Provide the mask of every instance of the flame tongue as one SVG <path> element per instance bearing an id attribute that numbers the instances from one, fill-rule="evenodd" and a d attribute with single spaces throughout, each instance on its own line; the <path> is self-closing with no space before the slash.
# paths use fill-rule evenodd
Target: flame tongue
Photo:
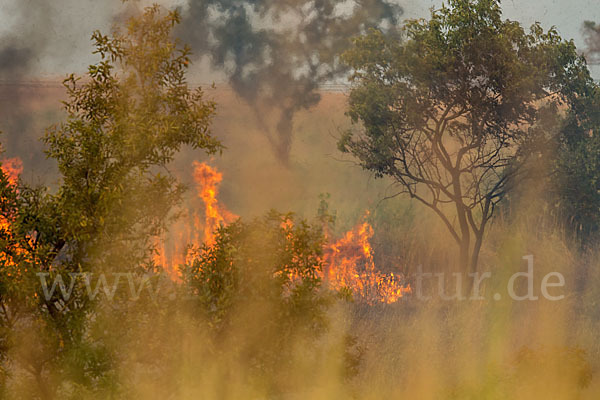
<path id="1" fill-rule="evenodd" d="M 222 180 L 222 174 L 205 163 L 201 163 L 194 161 L 194 179 L 198 186 L 198 195 L 204 201 L 205 209 L 204 243 L 208 245 L 214 244 L 214 233 L 219 226 L 233 222 L 237 217 L 218 204 L 217 196 L 218 194 L 218 186 Z"/>
<path id="2" fill-rule="evenodd" d="M 320 276 L 334 289 L 348 288 L 357 297 L 371 304 L 380 302 L 387 303 L 394 303 L 405 293 L 411 292 L 410 286 L 402 286 L 398 278 L 393 274 L 385 274 L 376 269 L 373 258 L 373 253 L 370 243 L 373 233 L 373 227 L 365 221 L 346 233 L 342 238 L 325 246 L 324 257 L 324 269 Z M 219 185 L 223 178 L 222 174 L 205 163 L 194 162 L 193 176 L 197 185 L 198 195 L 204 204 L 204 226 L 201 230 L 201 218 L 194 212 L 187 224 L 181 224 L 173 227 L 169 238 L 164 237 L 158 245 L 157 253 L 154 258 L 155 263 L 162 265 L 173 279 L 178 279 L 177 266 L 186 262 L 187 245 L 199 248 L 203 244 L 210 246 L 214 245 L 216 228 L 232 222 L 238 217 L 220 205 L 217 198 Z M 17 158 L 3 159 L 1 166 L 11 185 L 16 185 L 23 168 L 21 160 Z M 6 232 L 11 231 L 11 221 L 4 217 L 0 217 L 0 229 Z M 286 220 L 283 227 L 290 229 L 293 224 L 291 220 Z M 12 260 L 4 259 L 5 263 L 12 264 Z M 199 241 L 202 230 L 203 242 Z"/>
<path id="3" fill-rule="evenodd" d="M 177 280 L 179 277 L 178 266 L 192 261 L 188 259 L 189 254 L 188 247 L 199 248 L 204 244 L 211 246 L 215 243 L 215 232 L 218 227 L 232 222 L 238 217 L 219 204 L 218 199 L 218 187 L 223 178 L 221 173 L 207 164 L 194 161 L 193 177 L 197 187 L 198 196 L 204 204 L 204 222 L 195 210 L 184 220 L 170 227 L 169 233 L 163 237 L 157 246 L 153 261 L 164 268 L 171 278 Z"/>

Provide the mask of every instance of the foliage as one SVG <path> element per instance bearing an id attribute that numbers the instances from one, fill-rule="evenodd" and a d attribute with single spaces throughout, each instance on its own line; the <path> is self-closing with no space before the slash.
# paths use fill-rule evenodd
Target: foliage
<path id="1" fill-rule="evenodd" d="M 245 223 L 239 220 L 217 231 L 216 244 L 198 249 L 194 260 L 184 271 L 184 284 L 191 293 L 190 299 L 195 316 L 211 331 L 216 354 L 234 355 L 255 374 L 267 376 L 286 375 L 282 372 L 293 368 L 294 349 L 298 342 L 306 343 L 302 352 L 309 355 L 326 326 L 326 313 L 335 296 L 321 287 L 320 272 L 322 268 L 325 239 L 321 222 L 311 224 L 304 220 L 297 219 L 291 214 L 282 214 L 272 211 L 264 217 Z"/>
<path id="2" fill-rule="evenodd" d="M 589 74 L 582 72 L 577 80 L 573 80 L 570 90 L 569 102 L 571 106 L 561 128 L 556 151 L 557 156 L 553 168 L 553 180 L 557 184 L 551 200 L 560 219 L 580 240 L 582 244 L 586 246 L 594 242 L 600 229 L 600 93 L 600 87 L 594 82 Z M 592 57 L 598 53 L 597 47 L 600 42 L 597 35 L 599 29 L 592 23 L 586 23 L 588 52 L 587 57 Z"/>
<path id="3" fill-rule="evenodd" d="M 406 193 L 431 209 L 441 218 L 459 248 L 460 267 L 475 270 L 486 226 L 493 215 L 497 204 L 511 187 L 524 178 L 524 166 L 549 133 L 539 126 L 546 114 L 558 115 L 560 105 L 568 99 L 571 82 L 587 72 L 583 58 L 577 55 L 574 44 L 562 40 L 554 28 L 545 33 L 537 23 L 526 33 L 517 21 L 502 20 L 499 2 L 495 0 L 451 0 L 439 10 L 433 10 L 430 19 L 409 21 L 404 28 L 402 41 L 396 41 L 375 30 L 355 40 L 355 47 L 344 55 L 344 59 L 355 71 L 351 78 L 355 84 L 350 94 L 348 114 L 355 123 L 361 123 L 364 129 L 359 132 L 349 130 L 339 141 L 340 149 L 355 156 L 364 168 L 374 172 L 377 177 L 390 176 L 398 187 L 398 193 Z"/>
<path id="4" fill-rule="evenodd" d="M 597 111 L 600 104 L 600 91 L 597 86 L 593 86 L 589 95 L 578 100 L 581 104 L 581 108 L 572 111 L 561 133 L 553 177 L 556 185 L 554 200 L 554 204 L 561 220 L 584 244 L 593 242 L 600 228 L 600 129 L 600 119 Z"/>
<path id="5" fill-rule="evenodd" d="M 48 148 L 48 156 L 57 160 L 63 181 L 60 191 L 60 208 L 70 211 L 66 216 L 71 235 L 81 240 L 88 247 L 76 250 L 89 255 L 91 242 L 102 238 L 102 249 L 111 248 L 110 243 L 127 242 L 134 255 L 139 257 L 145 249 L 147 237 L 160 231 L 172 205 L 178 201 L 182 189 L 165 168 L 183 144 L 212 153 L 220 149 L 220 144 L 209 134 L 208 127 L 215 108 L 214 103 L 204 101 L 202 90 L 191 91 L 186 84 L 185 73 L 189 63 L 189 51 L 187 47 L 180 48 L 169 36 L 172 28 L 180 19 L 177 13 L 162 14 L 159 7 L 150 8 L 138 19 L 131 19 L 124 34 L 116 30 L 111 38 L 97 32 L 92 36 L 101 61 L 89 67 L 88 80 L 82 84 L 72 75 L 65 80 L 69 100 L 64 104 L 68 115 L 68 121 L 49 130 L 45 138 Z M 134 243 L 140 239 L 142 247 L 136 249 Z"/>
<path id="6" fill-rule="evenodd" d="M 180 18 L 176 12 L 165 13 L 157 5 L 146 9 L 141 16 L 130 19 L 124 32 L 115 29 L 111 37 L 95 32 L 92 37 L 101 60 L 89 67 L 86 79 L 70 75 L 64 82 L 69 98 L 64 102 L 67 121 L 54 126 L 46 132 L 47 155 L 57 161 L 62 178 L 56 195 L 43 188 L 31 188 L 21 183 L 18 187 L 10 187 L 4 174 L 0 175 L 0 187 L 2 191 L 2 217 L 10 220 L 10 228 L 2 231 L 2 273 L 1 294 L 3 343 L 12 338 L 14 362 L 32 375 L 37 385 L 37 396 L 51 398 L 74 385 L 91 390 L 113 390 L 115 383 L 109 379 L 115 361 L 105 345 L 94 338 L 93 326 L 100 305 L 88 296 L 82 285 L 75 285 L 71 297 L 66 299 L 58 289 L 46 300 L 37 273 L 45 273 L 50 284 L 59 275 L 68 286 L 71 273 L 131 272 L 150 267 L 153 240 L 164 228 L 173 206 L 179 202 L 184 189 L 165 168 L 184 144 L 213 154 L 222 147 L 208 130 L 215 104 L 205 100 L 200 89 L 193 91 L 188 88 L 185 76 L 189 63 L 189 49 L 171 38 L 171 31 Z"/>
<path id="7" fill-rule="evenodd" d="M 271 321 L 279 329 L 288 330 L 281 324 L 298 322 L 299 318 L 306 319 L 308 329 L 317 331 L 323 327 L 323 314 L 326 298 L 322 292 L 320 275 L 323 261 L 323 248 L 325 241 L 321 225 L 312 225 L 303 220 L 296 221 L 292 214 L 282 214 L 272 211 L 266 217 L 247 223 L 238 221 L 218 230 L 215 245 L 196 250 L 196 256 L 184 274 L 186 282 L 193 294 L 193 300 L 200 308 L 210 326 L 219 331 L 233 323 L 232 318 L 246 307 L 258 301 L 278 308 Z"/>

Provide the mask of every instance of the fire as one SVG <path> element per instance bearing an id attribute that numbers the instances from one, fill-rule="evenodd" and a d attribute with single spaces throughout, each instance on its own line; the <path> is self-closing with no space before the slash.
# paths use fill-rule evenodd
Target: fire
<path id="1" fill-rule="evenodd" d="M 1 168 L 5 175 L 7 175 L 10 185 L 16 185 L 19 177 L 23 170 L 23 167 L 21 159 L 17 157 L 18 158 L 11 158 L 5 159 L 1 161 Z"/>
<path id="2" fill-rule="evenodd" d="M 10 185 L 15 186 L 21 173 L 23 168 L 21 160 L 18 158 L 11 158 L 0 161 L 0 167 L 5 175 L 7 176 Z M 0 216 L 0 228 L 2 231 L 9 232 L 11 227 L 9 219 L 8 221 L 4 216 Z"/>
<path id="3" fill-rule="evenodd" d="M 7 176 L 10 186 L 15 187 L 17 184 L 19 177 L 23 170 L 22 160 L 18 158 L 10 158 L 0 161 L 0 167 L 5 175 Z M 6 252 L 2 252 L 0 255 L 0 264 L 4 265 L 5 268 L 14 267 L 10 269 L 6 269 L 5 272 L 8 276 L 15 275 L 20 275 L 20 271 L 13 268 L 17 266 L 13 257 L 13 256 Z M 12 218 L 9 216 L 0 216 L 0 231 L 9 237 L 12 235 Z M 24 253 L 23 248 L 16 248 L 14 253 L 20 255 Z"/>
<path id="4" fill-rule="evenodd" d="M 392 273 L 384 274 L 375 267 L 370 239 L 373 235 L 373 227 L 364 220 L 338 240 L 327 244 L 324 249 L 324 267 L 320 277 L 331 287 L 337 290 L 348 288 L 355 297 L 371 304 L 382 302 L 390 304 L 395 302 L 405 294 L 411 291 L 410 286 L 402 286 L 400 278 Z M 220 205 L 217 197 L 219 185 L 224 176 L 206 163 L 193 162 L 193 175 L 197 188 L 198 198 L 204 203 L 204 222 L 195 209 L 187 218 L 171 228 L 169 235 L 162 237 L 156 248 L 156 253 L 153 259 L 156 264 L 162 266 L 173 279 L 178 280 L 178 266 L 189 262 L 189 247 L 199 248 L 203 245 L 212 246 L 215 242 L 215 231 L 221 226 L 232 222 L 239 217 Z M 10 185 L 16 185 L 23 168 L 21 160 L 17 157 L 1 161 L 2 171 L 7 175 Z M 10 234 L 11 230 L 11 222 L 5 217 L 0 217 L 0 230 Z M 282 222 L 282 228 L 291 232 L 293 222 L 288 219 Z M 14 263 L 3 255 L 5 265 Z"/>
<path id="5" fill-rule="evenodd" d="M 323 258 L 324 266 L 321 277 L 325 283 L 335 290 L 346 288 L 352 292 L 354 297 L 370 304 L 381 303 L 394 303 L 406 293 L 412 292 L 410 286 L 403 286 L 399 275 L 383 273 L 376 268 L 370 243 L 373 233 L 373 227 L 365 221 L 360 223 L 337 241 L 331 241 L 325 245 Z M 184 223 L 172 227 L 168 238 L 164 238 L 158 247 L 154 261 L 165 269 L 173 279 L 178 279 L 178 265 L 191 262 L 189 248 L 199 248 L 203 245 L 213 246 L 215 242 L 215 231 L 222 225 L 226 225 L 239 218 L 218 203 L 218 188 L 223 179 L 223 174 L 205 163 L 193 162 L 193 176 L 196 184 L 198 197 L 204 204 L 204 221 L 195 209 L 190 214 Z M 282 228 L 292 234 L 293 220 L 287 219 L 282 222 Z"/>
<path id="6" fill-rule="evenodd" d="M 194 179 L 198 186 L 198 196 L 204 201 L 205 209 L 204 243 L 208 245 L 214 244 L 214 233 L 219 226 L 233 222 L 238 216 L 231 213 L 223 207 L 218 204 L 217 196 L 218 194 L 218 186 L 223 179 L 223 175 L 205 163 L 201 163 L 194 161 Z"/>
<path id="7" fill-rule="evenodd" d="M 338 290 L 345 288 L 351 290 L 354 296 L 363 300 L 370 304 L 381 302 L 389 304 L 394 303 L 406 293 L 412 292 L 410 286 L 403 286 L 399 276 L 392 273 L 388 274 L 378 271 L 375 265 L 370 240 L 373 235 L 373 227 L 366 221 L 359 224 L 349 231 L 340 239 L 326 246 L 325 251 L 325 268 L 323 272 L 323 278 L 330 286 Z"/>
<path id="8" fill-rule="evenodd" d="M 193 166 L 193 175 L 197 188 L 198 198 L 204 203 L 204 219 L 199 215 L 196 209 L 189 211 L 188 217 L 171 227 L 168 235 L 164 235 L 156 247 L 156 253 L 153 258 L 155 264 L 162 266 L 172 279 L 178 280 L 179 276 L 178 266 L 191 262 L 189 248 L 201 248 L 204 245 L 212 246 L 215 241 L 215 233 L 217 228 L 232 222 L 239 217 L 220 205 L 217 198 L 219 185 L 223 178 L 222 174 L 207 164 L 194 161 Z"/>

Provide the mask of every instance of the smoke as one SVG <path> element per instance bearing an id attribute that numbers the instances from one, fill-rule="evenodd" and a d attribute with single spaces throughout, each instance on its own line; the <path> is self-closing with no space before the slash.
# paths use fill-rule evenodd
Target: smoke
<path id="1" fill-rule="evenodd" d="M 598 25 L 594 22 L 590 21 L 585 21 L 583 27 L 583 31 L 585 40 L 586 48 L 586 55 L 588 63 L 593 64 L 600 64 L 600 25 Z"/>
<path id="2" fill-rule="evenodd" d="M 350 46 L 351 38 L 373 27 L 389 30 L 394 28 L 403 11 L 393 0 L 190 0 L 184 8 L 182 22 L 178 33 L 199 58 L 206 56 L 214 72 L 222 73 L 236 94 L 251 106 L 259 129 L 264 132 L 278 159 L 287 165 L 292 143 L 293 118 L 298 111 L 315 105 L 321 100 L 317 90 L 321 84 L 332 83 L 344 76 L 346 69 L 339 61 L 339 54 Z M 9 154 L 23 157 L 26 170 L 47 171 L 50 166 L 43 156 L 43 146 L 38 140 L 46 125 L 57 119 L 57 115 L 45 115 L 39 111 L 57 110 L 64 92 L 59 84 L 41 85 L 30 82 L 44 75 L 54 82 L 71 72 L 82 73 L 91 62 L 89 37 L 93 29 L 108 30 L 111 24 L 122 17 L 123 7 L 119 0 L 101 2 L 72 0 L 10 0 L 0 5 L 0 21 L 4 25 L 0 32 L 0 130 L 4 132 L 2 139 Z M 128 2 L 125 8 L 136 8 L 139 4 Z M 174 3 L 162 0 L 166 6 Z"/>
<path id="3" fill-rule="evenodd" d="M 339 61 L 339 54 L 350 46 L 351 38 L 373 27 L 392 31 L 403 12 L 402 8 L 388 0 L 344 0 L 191 0 L 184 14 L 179 34 L 198 56 L 208 55 L 213 68 L 223 72 L 234 91 L 253 108 L 261 130 L 265 132 L 279 160 L 285 164 L 289 161 L 292 138 L 293 117 L 297 111 L 316 105 L 321 100 L 317 90 L 320 85 L 333 82 L 344 75 L 346 69 Z M 276 115 L 271 116 L 274 109 Z"/>
<path id="4" fill-rule="evenodd" d="M 13 25 L 21 27 L 18 32 L 14 32 L 0 37 L 0 128 L 4 133 L 2 140 L 9 151 L 21 155 L 30 153 L 32 142 L 31 133 L 32 119 L 27 109 L 22 89 L 17 83 L 25 79 L 36 59 L 36 55 L 47 45 L 47 35 L 43 35 L 49 22 L 44 16 L 49 17 L 51 12 L 48 2 L 39 1 L 37 5 L 30 1 L 25 1 L 20 4 L 15 4 L 3 17 L 10 20 Z"/>
<path id="5" fill-rule="evenodd" d="M 28 48 L 19 48 L 13 44 L 8 43 L 5 47 L 0 50 L 0 72 L 2 73 L 2 77 L 7 76 L 13 76 L 19 73 L 23 68 L 27 66 L 33 52 Z"/>
<path id="6" fill-rule="evenodd" d="M 64 91 L 59 82 L 66 74 L 83 70 L 92 58 L 90 54 L 91 43 L 89 39 L 93 29 L 103 29 L 111 24 L 116 4 L 121 4 L 118 0 L 95 2 L 91 0 L 4 0 L 0 6 L 0 128 L 3 134 L 0 139 L 9 156 L 19 156 L 23 159 L 26 171 L 35 170 L 42 174 L 51 175 L 53 164 L 44 157 L 44 148 L 39 139 L 47 125 L 58 120 L 59 101 L 64 97 Z"/>

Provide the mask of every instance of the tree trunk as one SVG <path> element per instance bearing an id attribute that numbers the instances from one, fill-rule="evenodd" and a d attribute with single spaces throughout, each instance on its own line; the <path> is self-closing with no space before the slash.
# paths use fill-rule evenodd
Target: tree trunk
<path id="1" fill-rule="evenodd" d="M 477 278 L 475 274 L 478 269 L 478 262 L 479 254 L 481 249 L 483 238 L 483 231 L 475 234 L 475 241 L 473 250 L 470 256 L 470 261 L 468 261 L 468 270 L 464 270 L 469 274 L 473 274 L 465 277 L 467 282 L 466 289 L 466 295 L 470 296 L 474 295 L 479 297 L 479 293 L 472 293 L 474 287 L 474 283 Z"/>
<path id="2" fill-rule="evenodd" d="M 480 233 L 476 234 L 476 238 L 474 248 L 471 257 L 470 268 L 470 272 L 472 273 L 476 273 L 478 269 L 478 260 L 483 240 L 483 229 Z"/>
<path id="3" fill-rule="evenodd" d="M 460 164 L 458 161 L 456 169 L 452 174 L 453 176 L 453 188 L 455 199 L 455 203 L 460 230 L 459 259 L 459 267 L 460 271 L 468 271 L 469 266 L 470 234 L 470 228 L 465 210 L 465 206 L 462 201 L 462 190 L 459 170 Z"/>
<path id="4" fill-rule="evenodd" d="M 469 260 L 470 256 L 470 239 L 468 231 L 466 234 L 463 231 L 462 239 L 460 243 L 459 250 L 459 267 L 461 272 L 469 270 L 469 266 L 470 264 Z"/>

